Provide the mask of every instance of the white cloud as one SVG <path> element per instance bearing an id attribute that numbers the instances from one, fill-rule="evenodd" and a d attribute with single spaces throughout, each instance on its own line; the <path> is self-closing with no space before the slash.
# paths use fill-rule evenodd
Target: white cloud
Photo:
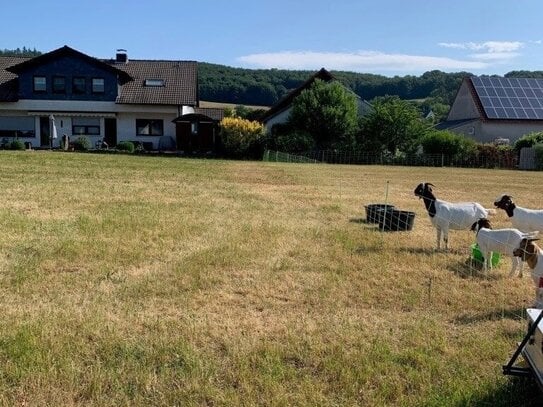
<path id="1" fill-rule="evenodd" d="M 517 41 L 486 41 L 488 42 L 477 43 L 473 42 L 457 43 L 439 43 L 440 46 L 448 48 L 469 50 L 476 51 L 487 51 L 484 53 L 506 53 L 510 52 L 517 51 L 524 47 L 525 43 Z"/>
<path id="2" fill-rule="evenodd" d="M 342 70 L 362 72 L 382 71 L 399 72 L 422 72 L 435 69 L 447 71 L 456 70 L 475 70 L 487 68 L 487 63 L 483 61 L 458 60 L 453 58 L 399 54 L 390 54 L 372 51 L 361 51 L 349 53 L 302 51 L 282 51 L 273 53 L 262 53 L 243 56 L 238 58 L 239 62 L 255 67 L 289 69 L 318 69 L 322 67 L 332 70 Z"/>
<path id="3" fill-rule="evenodd" d="M 508 52 L 490 52 L 486 53 L 480 53 L 472 54 L 469 56 L 476 60 L 483 61 L 489 61 L 502 62 L 510 60 L 520 56 L 520 53 Z"/>

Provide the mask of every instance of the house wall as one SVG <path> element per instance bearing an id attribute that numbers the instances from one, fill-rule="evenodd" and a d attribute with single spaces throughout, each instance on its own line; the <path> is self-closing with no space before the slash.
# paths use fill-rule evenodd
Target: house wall
<path id="1" fill-rule="evenodd" d="M 161 113 L 150 113 L 148 112 L 144 113 L 127 112 L 117 114 L 117 138 L 118 142 L 123 141 L 132 141 L 149 142 L 153 143 L 153 148 L 158 149 L 160 136 L 138 136 L 136 129 L 136 119 L 144 119 L 163 120 L 163 136 L 169 136 L 176 140 L 176 129 L 175 124 L 171 121 L 177 117 L 173 114 Z"/>
<path id="2" fill-rule="evenodd" d="M 170 136 L 175 140 L 176 133 L 175 124 L 171 122 L 178 116 L 178 112 L 183 110 L 183 106 L 159 105 L 136 105 L 116 104 L 112 102 L 105 102 L 42 100 L 22 100 L 12 103 L 0 103 L 0 117 L 24 117 L 33 116 L 35 121 L 34 137 L 22 137 L 23 141 L 31 142 L 33 147 L 39 147 L 41 143 L 40 117 L 49 117 L 50 113 L 54 115 L 58 138 L 53 141 L 53 147 L 59 147 L 64 133 L 72 140 L 79 136 L 72 134 L 73 118 L 99 118 L 100 128 L 100 135 L 93 136 L 86 135 L 93 146 L 104 137 L 106 117 L 113 117 L 117 119 L 117 141 L 137 141 L 153 143 L 153 148 L 158 148 L 160 136 L 136 136 L 136 119 L 154 119 L 163 120 L 164 136 Z"/>
<path id="3" fill-rule="evenodd" d="M 529 123 L 516 122 L 490 121 L 483 122 L 479 120 L 474 120 L 465 124 L 457 126 L 449 131 L 463 135 L 472 139 L 480 143 L 493 143 L 496 139 L 501 138 L 509 139 L 511 145 L 520 138 L 529 133 L 534 132 L 543 131 L 543 123 L 539 124 L 533 122 Z"/>
<path id="4" fill-rule="evenodd" d="M 464 80 L 461 85 L 454 102 L 449 112 L 447 119 L 448 121 L 457 120 L 461 120 L 475 118 L 479 118 L 480 115 L 474 101 L 468 85 L 466 80 Z"/>
<path id="5" fill-rule="evenodd" d="M 19 98 L 24 99 L 47 100 L 76 100 L 113 101 L 116 99 L 118 90 L 118 83 L 116 74 L 102 69 L 80 58 L 68 57 L 60 57 L 56 59 L 28 69 L 28 70 L 19 74 Z M 86 80 L 86 92 L 83 94 L 74 94 L 72 91 L 72 81 L 73 77 L 84 77 Z M 64 76 L 66 85 L 66 93 L 53 93 L 53 76 Z M 33 88 L 34 84 L 33 80 L 34 76 L 45 76 L 47 83 L 47 92 L 34 92 Z M 104 78 L 104 93 L 92 93 L 92 78 Z"/>
<path id="6" fill-rule="evenodd" d="M 512 144 L 521 137 L 529 133 L 543 131 L 543 123 L 539 123 L 529 122 L 531 123 L 513 122 L 509 123 L 501 121 L 483 122 L 480 125 L 480 134 L 478 137 L 479 141 L 484 142 L 491 142 L 498 138 L 508 138 Z"/>
<path id="7" fill-rule="evenodd" d="M 273 126 L 274 125 L 278 123 L 285 123 L 290 115 L 291 107 L 288 107 L 288 108 L 280 112 L 273 116 L 267 121 L 266 120 L 265 127 L 266 131 L 271 131 L 271 130 Z"/>

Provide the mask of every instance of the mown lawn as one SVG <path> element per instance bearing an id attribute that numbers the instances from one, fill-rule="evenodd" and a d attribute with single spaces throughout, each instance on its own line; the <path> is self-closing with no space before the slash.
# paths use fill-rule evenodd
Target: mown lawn
<path id="1" fill-rule="evenodd" d="M 508 191 L 520 206 L 543 208 L 543 176 L 540 172 L 245 162 L 49 152 L 1 152 L 0 157 L 0 298 L 0 404 L 8 406 L 80 405 L 351 406 L 540 406 L 540 395 L 534 382 L 503 377 L 500 370 L 525 332 L 524 309 L 534 300 L 530 277 L 508 279 L 508 259 L 487 276 L 468 266 L 469 246 L 475 239 L 470 231 L 451 231 L 449 253 L 435 252 L 435 235 L 421 202 L 412 193 L 420 181 L 434 182 L 438 198 L 457 201 L 476 200 L 490 208 L 497 195 Z M 385 202 L 416 212 L 415 227 L 411 232 L 384 233 L 365 221 L 364 204 Z M 504 212 L 492 218 L 496 227 L 509 225 Z"/>

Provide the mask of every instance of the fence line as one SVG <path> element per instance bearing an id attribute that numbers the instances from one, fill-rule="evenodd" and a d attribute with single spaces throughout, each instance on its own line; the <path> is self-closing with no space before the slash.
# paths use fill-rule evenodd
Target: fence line
<path id="1" fill-rule="evenodd" d="M 278 162 L 301 163 L 316 163 L 319 162 L 315 159 L 304 156 L 295 155 L 287 153 L 276 151 L 269 150 L 265 150 L 263 158 L 263 161 L 270 162 Z"/>
<path id="2" fill-rule="evenodd" d="M 362 151 L 345 151 L 325 150 L 308 152 L 297 155 L 269 150 L 265 150 L 263 161 L 282 162 L 315 163 L 344 164 L 377 165 L 427 166 L 432 167 L 455 167 L 478 168 L 493 168 L 514 169 L 518 169 L 518 159 L 506 156 L 481 156 L 457 157 L 444 154 L 408 154 L 400 156 L 392 156 L 385 154 L 373 154 Z"/>

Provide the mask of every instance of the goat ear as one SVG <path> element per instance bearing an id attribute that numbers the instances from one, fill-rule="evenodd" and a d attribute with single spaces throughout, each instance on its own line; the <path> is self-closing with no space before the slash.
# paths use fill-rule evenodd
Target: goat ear
<path id="1" fill-rule="evenodd" d="M 474 222 L 471 227 L 471 231 L 475 231 L 477 227 L 478 223 L 479 222 Z"/>

